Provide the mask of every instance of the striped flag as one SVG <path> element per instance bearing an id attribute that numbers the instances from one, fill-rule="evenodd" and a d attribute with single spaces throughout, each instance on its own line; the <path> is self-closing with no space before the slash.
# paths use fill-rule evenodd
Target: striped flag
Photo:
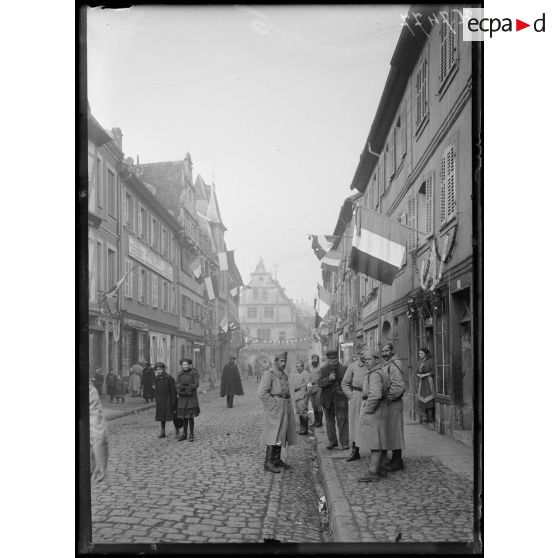
<path id="1" fill-rule="evenodd" d="M 231 251 L 221 252 L 218 253 L 219 266 L 221 271 L 227 271 L 234 266 L 234 252 L 232 249 Z"/>
<path id="2" fill-rule="evenodd" d="M 219 325 L 220 325 L 221 330 L 225 333 L 228 331 L 229 327 L 229 321 L 227 316 L 225 316 L 221 321 Z"/>
<path id="3" fill-rule="evenodd" d="M 218 295 L 218 280 L 217 276 L 210 276 L 204 278 L 206 288 L 209 300 L 215 299 Z"/>
<path id="4" fill-rule="evenodd" d="M 407 229 L 394 219 L 370 210 L 360 210 L 359 215 L 360 219 L 356 219 L 353 236 L 349 265 L 355 272 L 359 272 L 376 279 L 383 283 L 391 285 L 397 273 L 402 265 L 406 250 L 407 234 Z"/>
<path id="5" fill-rule="evenodd" d="M 331 250 L 322 258 L 322 264 L 328 266 L 335 268 L 339 267 L 341 259 L 341 253 L 336 250 Z"/>
<path id="6" fill-rule="evenodd" d="M 320 261 L 332 248 L 335 237 L 326 235 L 309 235 L 312 240 L 312 248 L 316 255 Z"/>
<path id="7" fill-rule="evenodd" d="M 194 261 L 192 263 L 190 267 L 192 273 L 197 280 L 201 277 L 202 271 L 201 261 L 199 257 L 196 257 Z"/>
<path id="8" fill-rule="evenodd" d="M 316 302 L 316 310 L 318 314 L 323 319 L 329 310 L 331 303 L 331 296 L 329 292 L 322 286 L 318 284 L 318 296 Z"/>

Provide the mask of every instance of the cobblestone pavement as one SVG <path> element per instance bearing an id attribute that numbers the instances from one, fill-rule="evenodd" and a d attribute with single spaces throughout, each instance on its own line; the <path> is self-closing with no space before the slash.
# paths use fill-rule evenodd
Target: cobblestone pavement
<path id="1" fill-rule="evenodd" d="M 395 542 L 396 538 L 401 542 L 462 542 L 471 543 L 473 539 L 473 508 L 472 449 L 415 424 L 405 424 L 405 439 L 407 448 L 404 452 L 405 470 L 389 473 L 387 478 L 371 483 L 360 483 L 356 480 L 366 473 L 369 461 L 369 453 L 362 459 L 349 463 L 344 460 L 350 452 L 337 450 L 329 451 L 324 447 L 327 441 L 323 428 L 316 432 L 322 469 L 328 492 L 328 501 L 336 542 Z"/>
<path id="2" fill-rule="evenodd" d="M 154 409 L 108 422 L 110 451 L 108 474 L 103 482 L 92 487 L 92 511 L 93 543 L 138 543 L 177 542 L 203 543 L 260 542 L 266 537 L 288 542 L 327 542 L 329 534 L 322 529 L 313 474 L 315 442 L 305 437 L 298 437 L 301 445 L 290 448 L 288 459 L 293 468 L 280 474 L 267 473 L 263 469 L 264 448 L 260 443 L 263 409 L 255 394 L 256 386 L 253 380 L 244 381 L 245 396 L 235 398 L 235 408 L 229 409 L 216 390 L 199 396 L 201 413 L 196 420 L 195 442 L 176 441 L 172 423 L 167 423 L 167 438 L 157 439 L 159 425 L 154 420 Z"/>

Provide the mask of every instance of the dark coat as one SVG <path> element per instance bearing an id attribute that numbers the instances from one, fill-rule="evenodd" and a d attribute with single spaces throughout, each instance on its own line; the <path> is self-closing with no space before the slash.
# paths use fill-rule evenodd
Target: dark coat
<path id="1" fill-rule="evenodd" d="M 335 368 L 326 363 L 320 370 L 320 377 L 317 383 L 321 389 L 320 402 L 323 407 L 327 409 L 333 406 L 333 399 L 336 392 L 344 395 L 341 387 L 341 383 L 345 374 L 347 367 L 340 363 L 339 362 Z M 335 380 L 330 380 L 329 375 L 334 372 L 336 376 Z"/>
<path id="2" fill-rule="evenodd" d="M 156 408 L 155 421 L 171 421 L 177 409 L 177 395 L 175 381 L 172 377 L 165 372 L 161 375 L 155 378 L 155 394 Z"/>
<path id="3" fill-rule="evenodd" d="M 420 362 L 418 374 L 423 375 L 429 375 L 419 379 L 418 393 L 417 396 L 419 409 L 423 409 L 434 408 L 434 393 L 435 393 L 433 380 L 434 370 L 433 359 L 428 356 L 425 360 Z"/>
<path id="4" fill-rule="evenodd" d="M 143 369 L 142 377 L 143 397 L 146 399 L 153 399 L 154 395 L 154 391 L 153 386 L 155 382 L 155 374 L 153 368 L 149 366 Z"/>
<path id="5" fill-rule="evenodd" d="M 197 390 L 199 386 L 199 373 L 194 367 L 188 371 L 180 371 L 176 379 L 176 388 L 178 396 L 178 406 L 177 406 L 179 417 L 181 409 L 196 409 L 199 413 L 199 403 L 197 394 Z"/>
<path id="6" fill-rule="evenodd" d="M 244 394 L 239 371 L 235 363 L 227 363 L 224 367 L 222 374 L 220 388 L 220 396 L 223 397 L 226 395 L 244 395 Z"/>
<path id="7" fill-rule="evenodd" d="M 106 381 L 106 390 L 108 395 L 114 395 L 115 391 L 117 378 L 115 374 L 111 373 L 110 372 L 107 376 Z"/>

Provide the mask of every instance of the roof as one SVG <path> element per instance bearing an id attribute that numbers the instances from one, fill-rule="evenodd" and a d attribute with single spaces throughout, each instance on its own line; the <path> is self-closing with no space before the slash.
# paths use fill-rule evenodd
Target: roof
<path id="1" fill-rule="evenodd" d="M 415 14 L 422 14 L 421 20 L 423 32 L 413 32 L 408 25 L 403 27 L 390 64 L 390 69 L 372 125 L 358 163 L 350 188 L 365 192 L 373 171 L 377 164 L 379 157 L 373 153 L 381 153 L 406 87 L 411 73 L 426 41 L 434 19 L 432 12 L 437 10 L 437 6 L 429 6 L 413 5 L 409 8 L 408 21 L 415 22 Z"/>
<path id="2" fill-rule="evenodd" d="M 213 223 L 222 226 L 226 231 L 227 229 L 223 223 L 215 190 L 215 186 L 213 183 L 211 190 L 209 201 L 207 208 L 205 212 L 206 217 Z"/>
<path id="3" fill-rule="evenodd" d="M 90 112 L 88 112 L 88 138 L 90 139 L 99 147 L 111 141 L 113 141 L 111 137 L 103 128 L 100 124 Z"/>
<path id="4" fill-rule="evenodd" d="M 171 209 L 174 213 L 179 205 L 180 197 L 183 190 L 185 177 L 183 160 L 173 161 L 142 164 L 139 165 L 142 170 L 141 176 L 144 181 L 155 185 L 158 197 L 166 208 Z"/>
<path id="5" fill-rule="evenodd" d="M 345 199 L 340 211 L 337 223 L 334 230 L 335 241 L 333 248 L 337 248 L 344 233 L 347 227 L 351 222 L 353 214 L 353 208 L 355 203 L 363 194 L 359 192 L 355 192 L 350 196 Z"/>

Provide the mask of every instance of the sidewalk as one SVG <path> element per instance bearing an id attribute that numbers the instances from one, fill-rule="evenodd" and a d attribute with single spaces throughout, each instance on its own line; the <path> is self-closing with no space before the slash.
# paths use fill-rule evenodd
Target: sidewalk
<path id="1" fill-rule="evenodd" d="M 369 462 L 369 454 L 354 462 L 345 462 L 351 451 L 338 449 L 326 450 L 327 440 L 325 422 L 323 427 L 315 430 L 320 470 L 327 500 L 330 521 L 335 542 L 394 542 L 396 537 L 402 542 L 473 542 L 473 449 L 448 436 L 441 435 L 417 423 L 413 423 L 406 417 L 405 428 L 404 471 L 389 473 L 388 477 L 375 483 L 360 483 L 356 480 L 366 473 Z"/>

